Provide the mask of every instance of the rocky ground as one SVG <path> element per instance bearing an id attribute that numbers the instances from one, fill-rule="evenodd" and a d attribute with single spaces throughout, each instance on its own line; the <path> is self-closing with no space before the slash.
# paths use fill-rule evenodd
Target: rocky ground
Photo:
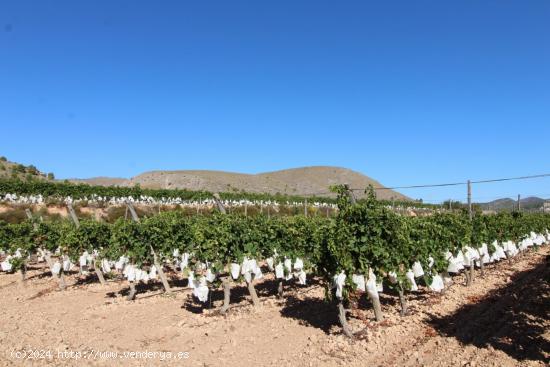
<path id="1" fill-rule="evenodd" d="M 160 283 L 141 288 L 136 301 L 126 301 L 127 288 L 125 282 L 112 280 L 104 288 L 92 279 L 79 278 L 77 273 L 69 278 L 70 288 L 59 292 L 56 281 L 38 265 L 32 266 L 26 284 L 20 284 L 18 274 L 0 274 L 0 365 L 105 366 L 147 366 L 166 365 L 189 366 L 501 366 L 544 366 L 550 358 L 550 274 L 549 261 L 550 247 L 546 246 L 510 263 L 506 261 L 486 269 L 483 277 L 478 272 L 472 287 L 462 286 L 462 276 L 455 277 L 453 285 L 442 295 L 421 291 L 408 294 L 410 314 L 404 317 L 399 316 L 399 302 L 393 294 L 384 294 L 381 298 L 386 320 L 377 324 L 364 296 L 358 299 L 358 308 L 351 314 L 350 321 L 355 330 L 364 330 L 360 338 L 350 341 L 343 336 L 338 325 L 334 306 L 323 301 L 323 286 L 313 280 L 309 286 L 290 286 L 283 301 L 276 300 L 276 285 L 269 277 L 257 287 L 262 305 L 256 309 L 251 306 L 244 286 L 234 289 L 232 296 L 233 307 L 227 316 L 219 316 L 215 310 L 224 295 L 219 290 L 213 294 L 212 309 L 206 308 L 192 300 L 184 281 L 173 279 L 174 295 L 164 295 Z"/>

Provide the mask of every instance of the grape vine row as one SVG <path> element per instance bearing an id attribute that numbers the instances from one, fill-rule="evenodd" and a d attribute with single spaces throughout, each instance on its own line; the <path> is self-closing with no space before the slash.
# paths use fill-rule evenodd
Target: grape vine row
<path id="1" fill-rule="evenodd" d="M 128 280 L 132 289 L 137 282 L 150 280 L 160 276 L 164 284 L 163 271 L 169 269 L 180 272 L 200 301 L 206 301 L 210 290 L 223 286 L 227 294 L 232 283 L 246 282 L 255 304 L 257 300 L 253 284 L 265 275 L 265 271 L 273 271 L 279 282 L 279 291 L 293 280 L 304 285 L 311 276 L 322 278 L 326 288 L 327 299 L 338 305 L 340 320 L 347 336 L 353 335 L 346 321 L 346 306 L 351 294 L 364 291 L 373 303 L 378 321 L 384 318 L 377 295 L 387 287 L 399 292 L 402 308 L 402 315 L 406 314 L 406 292 L 416 291 L 421 283 L 436 293 L 445 288 L 449 273 L 465 272 L 471 282 L 476 267 L 482 271 L 486 264 L 513 257 L 531 247 L 544 245 L 550 241 L 550 216 L 542 213 L 501 213 L 493 215 L 476 215 L 472 221 L 465 213 L 437 213 L 422 217 L 410 217 L 398 215 L 375 199 L 371 190 L 367 199 L 359 203 L 351 203 L 344 187 L 337 187 L 338 216 L 332 218 L 295 216 L 269 218 L 263 215 L 251 217 L 235 214 L 222 214 L 186 216 L 179 212 L 167 212 L 136 222 L 120 219 L 113 224 L 83 219 L 78 227 L 68 221 L 50 222 L 29 221 L 18 224 L 0 223 L 0 250 L 3 258 L 0 264 L 3 271 L 20 271 L 24 277 L 27 263 L 34 257 L 47 262 L 52 274 L 60 279 L 60 287 L 64 287 L 63 275 L 77 264 L 82 272 L 95 271 L 101 281 L 104 273 L 118 273 Z M 227 296 L 223 312 L 229 308 Z M 166 291 L 171 291 L 166 281 Z"/>

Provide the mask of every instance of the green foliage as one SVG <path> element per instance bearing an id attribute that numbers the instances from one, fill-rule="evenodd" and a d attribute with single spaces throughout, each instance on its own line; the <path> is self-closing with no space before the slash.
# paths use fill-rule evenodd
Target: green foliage
<path id="1" fill-rule="evenodd" d="M 33 195 L 40 194 L 46 197 L 66 197 L 70 196 L 74 199 L 90 198 L 93 195 L 112 197 L 130 197 L 139 198 L 141 195 L 150 196 L 156 199 L 177 197 L 190 200 L 210 197 L 209 193 L 197 191 L 157 189 L 143 189 L 138 186 L 134 187 L 116 187 L 94 186 L 83 184 L 74 184 L 67 181 L 61 182 L 53 182 L 44 180 L 24 181 L 12 178 L 13 179 L 0 179 L 0 193 L 14 193 L 20 195 Z"/>
<path id="2" fill-rule="evenodd" d="M 119 218 L 113 223 L 104 223 L 91 220 L 81 220 L 79 228 L 67 220 L 41 223 L 28 221 L 12 224 L 0 221 L 0 250 L 13 254 L 19 248 L 24 256 L 17 266 L 22 266 L 27 256 L 40 248 L 54 252 L 58 247 L 75 262 L 84 251 L 99 253 L 99 257 L 114 260 L 126 255 L 133 264 L 140 266 L 153 264 L 153 250 L 160 261 L 171 261 L 174 249 L 191 254 L 191 267 L 199 262 L 206 263 L 216 271 L 222 271 L 230 262 L 242 263 L 244 258 L 262 260 L 277 254 L 276 263 L 288 258 L 294 261 L 298 257 L 303 259 L 305 268 L 324 277 L 329 285 L 333 276 L 343 271 L 347 274 L 344 296 L 354 289 L 351 274 L 368 275 L 371 269 L 379 279 L 386 278 L 390 272 L 396 272 L 397 285 L 407 287 L 406 273 L 417 260 L 421 263 L 428 278 L 446 270 L 448 264 L 444 254 L 449 251 L 455 255 L 467 246 L 479 247 L 494 240 L 501 242 L 511 240 L 518 242 L 531 232 L 544 233 L 550 228 L 550 216 L 542 214 L 508 213 L 475 217 L 472 221 L 465 213 L 435 214 L 425 217 L 407 217 L 398 215 L 376 200 L 372 190 L 367 190 L 367 199 L 353 204 L 345 187 L 336 187 L 339 210 L 335 218 L 295 216 L 269 217 L 262 215 L 247 217 L 240 214 L 220 214 L 187 216 L 181 211 L 163 212 L 149 218 L 143 218 L 139 223 Z M 429 258 L 434 260 L 430 268 Z"/>
<path id="3" fill-rule="evenodd" d="M 27 218 L 24 208 L 16 207 L 15 208 L 7 210 L 7 211 L 0 213 L 0 221 L 4 221 L 8 223 L 16 224 L 17 223 L 21 223 L 28 219 Z"/>
<path id="4" fill-rule="evenodd" d="M 40 171 L 33 165 L 28 165 L 30 166 L 26 167 L 26 171 L 28 174 L 35 175 L 40 175 Z"/>
<path id="5" fill-rule="evenodd" d="M 25 173 L 27 169 L 23 165 L 18 165 L 23 168 L 14 169 L 13 177 L 9 179 L 0 179 L 0 194 L 12 193 L 20 195 L 35 195 L 40 194 L 44 197 L 71 197 L 75 199 L 90 198 L 94 195 L 105 197 L 132 197 L 137 199 L 141 196 L 149 196 L 158 200 L 164 198 L 180 198 L 184 200 L 191 200 L 212 199 L 212 193 L 205 191 L 193 191 L 182 189 L 145 189 L 137 185 L 133 187 L 103 186 L 94 186 L 86 184 L 75 184 L 66 180 L 62 182 L 54 182 L 45 180 L 23 181 L 18 178 L 18 173 Z M 224 200 L 230 200 L 269 201 L 283 204 L 287 202 L 305 203 L 306 197 L 294 195 L 237 192 L 220 192 L 220 197 Z M 416 207 L 434 207 L 433 205 L 401 201 L 395 202 L 382 200 L 381 204 L 386 205 L 395 204 Z M 336 203 L 336 198 L 312 196 L 307 198 L 307 202 Z M 53 174 L 48 174 L 49 179 L 54 180 Z M 359 202 L 369 201 L 367 199 L 363 199 Z"/>
<path id="6" fill-rule="evenodd" d="M 90 220 L 80 221 L 80 226 L 78 227 L 66 224 L 63 228 L 60 240 L 62 247 L 63 253 L 67 255 L 75 262 L 84 251 L 86 251 L 91 254 L 95 250 L 101 252 L 105 246 L 109 246 L 111 239 L 111 231 L 109 225 L 103 223 Z"/>
<path id="7" fill-rule="evenodd" d="M 354 287 L 351 281 L 351 274 L 359 274 L 368 275 L 370 269 L 379 279 L 385 276 L 390 272 L 395 272 L 399 280 L 404 280 L 406 271 L 412 265 L 414 248 L 409 233 L 406 219 L 396 214 L 376 201 L 373 190 L 367 190 L 367 200 L 353 205 L 345 187 L 341 186 L 333 188 L 338 194 L 339 212 L 331 229 L 326 250 L 323 259 L 323 273 L 329 282 L 332 276 L 343 271 L 348 275 L 346 279 L 348 291 Z"/>
<path id="8" fill-rule="evenodd" d="M 466 247 L 471 246 L 478 248 L 492 239 L 518 241 L 532 230 L 543 232 L 550 228 L 550 216 L 535 214 L 500 214 L 493 216 L 480 216 L 471 221 L 466 213 L 436 214 L 426 217 L 404 217 L 391 212 L 375 200 L 372 190 L 367 191 L 367 200 L 352 205 L 346 186 L 332 188 L 338 195 L 339 212 L 327 237 L 328 242 L 319 265 L 321 272 L 329 283 L 334 275 L 344 271 L 347 275 L 344 296 L 355 288 L 351 278 L 352 274 L 368 275 L 371 269 L 378 278 L 386 277 L 389 272 L 395 272 L 397 276 L 397 284 L 406 284 L 405 274 L 415 261 L 420 261 L 428 279 L 447 269 L 448 262 L 444 255 L 448 251 L 455 255 Z M 431 268 L 428 258 L 434 259 Z"/>
<path id="9" fill-rule="evenodd" d="M 21 259 L 13 259 L 11 260 L 14 270 L 20 270 L 24 265 L 25 260 L 28 256 L 36 251 L 36 247 L 33 240 L 32 233 L 32 224 L 26 221 L 25 223 L 11 224 L 4 228 L 5 232 L 0 237 L 4 242 L 4 246 L 8 253 L 14 254 L 18 249 L 21 253 L 22 257 Z"/>
<path id="10" fill-rule="evenodd" d="M 35 231 L 34 232 L 34 241 L 37 247 L 46 250 L 48 250 L 53 253 L 57 248 L 63 244 L 62 238 L 65 232 L 69 230 L 70 223 L 64 222 L 51 222 L 47 223 L 38 223 Z"/>
<path id="11" fill-rule="evenodd" d="M 26 167 L 24 165 L 20 164 L 16 164 L 12 169 L 12 172 L 24 174 L 26 171 Z"/>

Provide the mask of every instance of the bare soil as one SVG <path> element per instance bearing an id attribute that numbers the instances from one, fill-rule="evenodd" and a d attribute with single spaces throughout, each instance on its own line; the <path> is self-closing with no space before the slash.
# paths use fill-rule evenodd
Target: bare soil
<path id="1" fill-rule="evenodd" d="M 549 246 L 528 253 L 511 263 L 506 261 L 488 267 L 482 277 L 478 270 L 472 287 L 462 286 L 463 276 L 458 276 L 442 296 L 424 290 L 407 294 L 410 314 L 400 318 L 398 297 L 384 293 L 381 300 L 386 320 L 378 324 L 364 295 L 358 298 L 359 307 L 350 314 L 350 323 L 355 330 L 365 330 L 355 341 L 344 338 L 337 322 L 335 306 L 324 301 L 324 288 L 314 279 L 309 286 L 288 285 L 284 300 L 276 300 L 276 282 L 268 276 L 257 288 L 262 307 L 253 309 L 244 285 L 235 286 L 232 293 L 232 308 L 227 316 L 220 316 L 215 309 L 222 303 L 223 295 L 221 289 L 212 293 L 212 308 L 200 304 L 192 299 L 184 281 L 174 276 L 171 283 L 175 290 L 174 295 L 164 295 L 160 283 L 139 286 L 136 301 L 126 301 L 127 283 L 113 279 L 103 288 L 91 275 L 88 279 L 75 273 L 67 279 L 70 285 L 66 291 L 59 291 L 55 280 L 38 264 L 31 267 L 26 284 L 19 283 L 19 274 L 0 274 L 0 365 L 105 366 L 149 366 L 166 365 L 189 366 L 501 366 L 546 366 L 550 356 L 550 287 Z M 23 359 L 23 351 L 50 351 L 51 357 L 35 352 L 34 358 Z M 148 354 L 161 351 L 172 353 L 172 357 Z"/>
<path id="2" fill-rule="evenodd" d="M 219 171 L 197 170 L 157 171 L 145 172 L 125 181 L 115 181 L 118 186 L 132 186 L 138 184 L 143 188 L 152 188 L 200 190 L 205 190 L 213 192 L 223 192 L 240 191 L 271 194 L 282 193 L 290 195 L 309 195 L 322 193 L 322 196 L 333 196 L 329 190 L 330 186 L 338 184 L 348 184 L 353 188 L 365 189 L 370 185 L 376 188 L 384 187 L 381 183 L 361 173 L 346 168 L 325 166 L 311 166 L 254 174 L 248 174 Z M 402 194 L 392 190 L 377 190 L 376 194 L 379 199 L 411 200 Z M 110 181 L 103 178 L 100 180 L 94 179 L 88 180 L 84 179 L 78 181 L 104 185 Z M 359 198 L 364 196 L 362 190 L 354 192 Z"/>

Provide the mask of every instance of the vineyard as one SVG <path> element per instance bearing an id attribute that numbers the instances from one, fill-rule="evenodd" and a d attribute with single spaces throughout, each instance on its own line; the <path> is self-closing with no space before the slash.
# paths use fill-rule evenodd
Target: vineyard
<path id="1" fill-rule="evenodd" d="M 148 189 L 137 186 L 128 187 L 112 186 L 104 186 L 35 180 L 0 179 L 0 202 L 27 204 L 57 203 L 61 202 L 88 203 L 103 205 L 119 205 L 129 201 L 139 204 L 160 205 L 178 205 L 194 207 L 201 205 L 212 205 L 214 201 L 214 193 L 206 191 L 193 191 L 182 189 Z M 316 207 L 323 207 L 334 208 L 337 199 L 328 196 L 329 192 L 318 195 L 303 196 L 279 194 L 270 194 L 246 192 L 219 192 L 219 196 L 226 206 L 235 207 L 248 205 L 265 206 L 277 206 L 281 205 L 294 206 L 302 206 L 306 204 Z M 427 209 L 432 209 L 436 206 L 413 201 L 393 201 L 383 200 L 379 202 L 387 205 L 400 206 L 408 208 Z"/>
<path id="2" fill-rule="evenodd" d="M 368 199 L 360 203 L 353 203 L 345 187 L 336 187 L 338 212 L 334 218 L 294 216 L 269 218 L 263 215 L 251 217 L 235 214 L 222 214 L 186 216 L 176 212 L 166 212 L 146 219 L 120 220 L 112 224 L 89 220 L 74 223 L 67 221 L 52 222 L 28 221 L 17 224 L 0 223 L 1 270 L 5 272 L 19 272 L 23 283 L 29 264 L 44 261 L 51 276 L 57 279 L 60 289 L 66 289 L 65 275 L 75 271 L 102 284 L 124 278 L 129 289 L 128 300 L 135 300 L 137 291 L 136 284 L 160 281 L 166 294 L 173 292 L 166 272 L 175 274 L 187 283 L 195 298 L 207 308 L 213 290 L 224 288 L 224 301 L 218 312 L 223 315 L 231 310 L 231 288 L 245 283 L 253 306 L 261 305 L 255 286 L 267 273 L 273 273 L 278 283 L 277 296 L 282 299 L 289 288 L 307 284 L 312 278 L 324 285 L 327 302 L 333 305 L 344 334 L 351 338 L 359 337 L 363 331 L 353 330 L 347 322 L 350 303 L 358 294 L 365 293 L 379 323 L 385 318 L 379 294 L 388 290 L 399 295 L 401 317 L 408 314 L 407 298 L 422 286 L 434 293 L 442 293 L 451 281 L 450 275 L 464 273 L 466 285 L 471 285 L 489 264 L 511 259 L 534 247 L 542 246 L 550 241 L 550 216 L 541 214 L 505 213 L 494 215 L 476 215 L 471 221 L 467 214 L 435 214 L 423 217 L 410 217 L 398 215 L 377 201 L 371 191 Z"/>

